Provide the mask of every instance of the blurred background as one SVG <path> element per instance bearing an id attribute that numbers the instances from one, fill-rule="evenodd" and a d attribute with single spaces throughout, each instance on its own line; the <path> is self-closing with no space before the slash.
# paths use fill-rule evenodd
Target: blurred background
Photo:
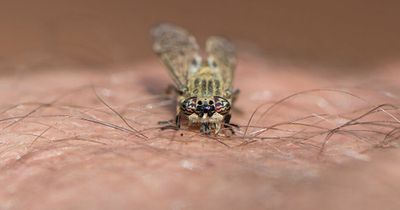
<path id="1" fill-rule="evenodd" d="M 398 24 L 400 17 L 400 1 L 349 0 L 345 1 L 324 1 L 314 0 L 292 1 L 252 0 L 253 1 L 227 0 L 213 1 L 209 0 L 195 1 L 170 0 L 166 1 L 158 0 L 154 1 L 122 0 L 107 1 L 103 0 L 38 0 L 34 1 L 2 1 L 0 9 L 0 72 L 27 71 L 64 66 L 88 66 L 95 70 L 112 65 L 124 65 L 156 57 L 152 54 L 149 28 L 160 22 L 172 22 L 187 28 L 203 43 L 207 36 L 216 34 L 225 35 L 234 40 L 242 52 L 251 52 L 263 56 L 273 62 L 293 65 L 326 66 L 333 68 L 321 68 L 320 71 L 344 69 L 348 71 L 367 71 L 376 69 L 385 64 L 396 61 L 400 55 L 400 28 Z"/>

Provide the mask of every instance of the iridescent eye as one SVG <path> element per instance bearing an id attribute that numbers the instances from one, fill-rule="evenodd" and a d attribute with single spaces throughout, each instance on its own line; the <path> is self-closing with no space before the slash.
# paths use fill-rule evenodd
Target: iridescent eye
<path id="1" fill-rule="evenodd" d="M 217 96 L 214 97 L 215 105 L 215 111 L 223 115 L 228 113 L 231 107 L 229 101 L 227 99 Z"/>
<path id="2" fill-rule="evenodd" d="M 192 97 L 185 99 L 181 104 L 181 109 L 186 115 L 190 115 L 196 111 L 196 107 L 197 97 Z"/>

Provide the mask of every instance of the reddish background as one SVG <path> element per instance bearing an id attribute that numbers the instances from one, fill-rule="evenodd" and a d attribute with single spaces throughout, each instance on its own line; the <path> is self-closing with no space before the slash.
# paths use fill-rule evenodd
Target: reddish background
<path id="1" fill-rule="evenodd" d="M 59 1 L 43 0 L 34 1 L 16 1 L 2 2 L 0 9 L 0 67 L 1 71 L 32 69 L 64 65 L 106 66 L 110 64 L 122 64 L 134 62 L 152 56 L 148 32 L 150 27 L 159 22 L 173 22 L 188 28 L 202 41 L 209 35 L 218 34 L 225 34 L 235 41 L 243 51 L 259 52 L 270 60 L 298 65 L 320 65 L 353 71 L 376 69 L 383 64 L 398 59 L 400 52 L 400 30 L 398 26 L 400 3 L 396 1 L 351 0 L 345 1 L 320 1 L 316 0 L 292 1 L 255 0 L 249 1 L 230 0 L 214 1 L 207 0 L 195 1 L 170 0 L 166 1 L 147 1 L 63 0 Z"/>

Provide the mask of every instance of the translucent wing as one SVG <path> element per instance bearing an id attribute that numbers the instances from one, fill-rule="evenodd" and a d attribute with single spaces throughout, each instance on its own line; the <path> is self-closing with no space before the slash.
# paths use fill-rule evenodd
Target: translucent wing
<path id="1" fill-rule="evenodd" d="M 169 70 L 172 77 L 179 89 L 181 89 L 186 86 L 189 72 L 197 70 L 201 64 L 201 58 L 199 54 L 199 48 L 196 42 L 195 38 L 182 28 L 175 26 L 171 24 L 161 24 L 151 29 L 151 34 L 154 40 L 153 49 L 160 57 Z"/>
<path id="2" fill-rule="evenodd" d="M 230 90 L 232 86 L 233 77 L 236 64 L 235 49 L 232 43 L 226 39 L 222 37 L 213 36 L 208 39 L 206 43 L 206 50 L 208 54 L 208 60 L 209 66 L 213 67 L 221 71 L 222 78 L 224 82 L 223 85 L 224 90 Z"/>

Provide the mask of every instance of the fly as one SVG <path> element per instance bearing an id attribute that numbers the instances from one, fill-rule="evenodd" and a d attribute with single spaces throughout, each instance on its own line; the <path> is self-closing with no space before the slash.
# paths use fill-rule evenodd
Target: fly
<path id="1" fill-rule="evenodd" d="M 207 54 L 206 60 L 200 56 L 200 50 L 195 38 L 184 29 L 180 27 L 170 24 L 160 24 L 152 29 L 151 34 L 154 40 L 153 49 L 160 58 L 167 68 L 175 84 L 175 89 L 178 94 L 175 121 L 176 127 L 180 128 L 182 118 L 187 118 L 189 126 L 198 125 L 201 133 L 210 134 L 212 130 L 217 135 L 223 126 L 229 128 L 233 131 L 230 125 L 232 104 L 237 95 L 238 91 L 233 91 L 232 84 L 234 72 L 236 65 L 235 50 L 233 44 L 225 38 L 218 36 L 213 36 L 208 38 L 205 49 Z"/>

